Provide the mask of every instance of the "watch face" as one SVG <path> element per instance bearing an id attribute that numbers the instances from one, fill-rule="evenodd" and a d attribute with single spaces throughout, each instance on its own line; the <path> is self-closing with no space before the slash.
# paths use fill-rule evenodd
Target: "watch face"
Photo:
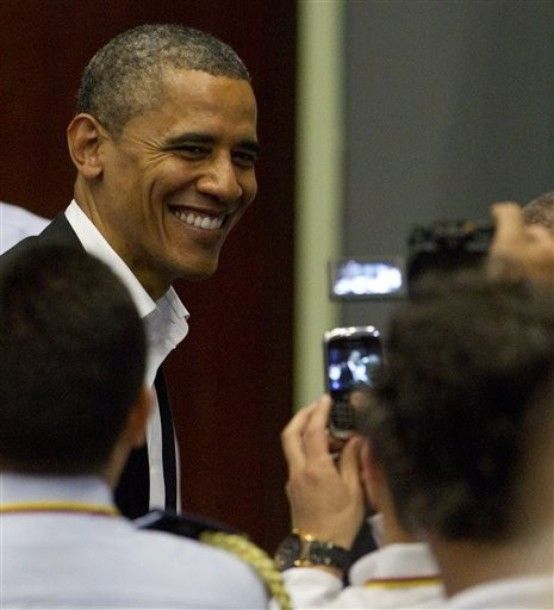
<path id="1" fill-rule="evenodd" d="M 299 537 L 295 534 L 288 535 L 279 546 L 274 557 L 277 569 L 281 571 L 293 567 L 295 560 L 300 556 L 301 545 Z"/>

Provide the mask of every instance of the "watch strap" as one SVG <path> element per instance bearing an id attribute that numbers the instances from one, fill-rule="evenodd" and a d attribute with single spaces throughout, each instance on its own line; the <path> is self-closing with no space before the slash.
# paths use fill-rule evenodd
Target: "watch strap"
<path id="1" fill-rule="evenodd" d="M 280 570 L 284 570 L 293 567 L 313 567 L 322 566 L 336 569 L 345 572 L 350 564 L 350 553 L 347 549 L 328 541 L 317 539 L 311 535 L 295 529 L 281 544 L 278 549 L 275 558 L 276 563 Z"/>

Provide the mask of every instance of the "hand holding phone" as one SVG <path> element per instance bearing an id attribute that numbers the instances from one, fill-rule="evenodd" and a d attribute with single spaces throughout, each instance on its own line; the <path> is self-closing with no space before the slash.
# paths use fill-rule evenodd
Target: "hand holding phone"
<path id="1" fill-rule="evenodd" d="M 382 354 L 382 347 L 379 332 L 372 326 L 358 326 L 354 327 L 340 327 L 326 332 L 323 337 L 326 390 L 332 398 L 332 405 L 329 423 L 329 429 L 332 436 L 341 440 L 349 438 L 355 431 L 355 418 L 356 398 L 354 394 L 356 390 L 364 391 L 372 387 L 375 373 L 381 362 Z"/>

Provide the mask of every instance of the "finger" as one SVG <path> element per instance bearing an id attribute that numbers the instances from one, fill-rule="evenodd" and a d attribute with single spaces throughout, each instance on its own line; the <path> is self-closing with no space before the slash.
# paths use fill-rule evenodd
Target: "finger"
<path id="1" fill-rule="evenodd" d="M 303 438 L 304 446 L 304 452 L 307 460 L 316 459 L 327 457 L 331 460 L 331 456 L 329 452 L 328 427 L 328 423 L 331 406 L 331 399 L 329 395 L 323 395 L 319 400 L 307 423 Z"/>
<path id="2" fill-rule="evenodd" d="M 303 445 L 303 437 L 306 426 L 313 412 L 317 405 L 316 401 L 309 405 L 300 409 L 290 421 L 281 434 L 281 442 L 284 455 L 290 469 L 303 467 L 305 460 Z"/>
<path id="3" fill-rule="evenodd" d="M 353 436 L 347 442 L 341 454 L 339 462 L 339 466 L 341 477 L 350 488 L 360 487 L 360 464 L 361 448 L 364 441 L 361 436 Z"/>
<path id="4" fill-rule="evenodd" d="M 513 202 L 501 202 L 492 205 L 491 211 L 495 224 L 495 233 L 491 251 L 495 252 L 500 251 L 508 251 L 514 242 L 518 242 L 525 238 L 525 225 L 521 209 L 519 205 Z"/>

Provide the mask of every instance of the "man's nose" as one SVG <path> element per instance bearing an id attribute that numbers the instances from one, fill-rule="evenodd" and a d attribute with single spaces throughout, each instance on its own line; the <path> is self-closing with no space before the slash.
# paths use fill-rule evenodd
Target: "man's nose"
<path id="1" fill-rule="evenodd" d="M 230 202 L 236 201 L 243 195 L 243 189 L 237 177 L 237 171 L 231 159 L 228 155 L 220 155 L 216 158 L 212 159 L 206 170 L 198 180 L 197 185 L 198 190 L 204 193 L 216 198 L 221 201 Z"/>

